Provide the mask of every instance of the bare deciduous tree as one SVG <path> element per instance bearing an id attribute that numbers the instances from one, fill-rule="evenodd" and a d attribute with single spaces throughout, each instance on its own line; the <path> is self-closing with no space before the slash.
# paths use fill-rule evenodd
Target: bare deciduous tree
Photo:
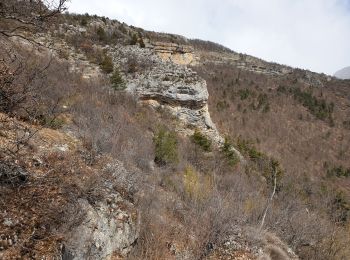
<path id="1" fill-rule="evenodd" d="M 43 59 L 35 57 L 35 53 L 31 54 L 30 49 L 26 50 L 16 43 L 16 39 L 21 39 L 32 44 L 34 48 L 40 45 L 33 37 L 34 33 L 45 30 L 49 25 L 49 23 L 54 17 L 65 9 L 66 0 L 52 0 L 48 1 L 34 0 L 22 0 L 18 1 L 14 0 L 0 0 L 0 112 L 6 113 L 10 116 L 22 117 L 26 119 L 34 120 L 38 118 L 43 114 L 41 101 L 40 89 L 47 87 L 47 71 L 52 62 L 52 57 L 49 55 Z M 16 140 L 15 145 L 15 149 L 8 149 L 8 151 L 18 151 L 22 144 L 30 139 L 36 131 L 20 135 Z M 21 132 L 22 126 L 18 125 L 18 131 Z"/>
<path id="2" fill-rule="evenodd" d="M 1 25 L 0 34 L 6 37 L 13 37 L 15 36 L 23 38 L 28 39 L 23 33 L 28 31 L 33 32 L 44 29 L 48 21 L 66 9 L 66 0 L 29 0 L 31 1 L 23 0 L 18 1 L 12 0 L 0 0 L 0 21 Z"/>

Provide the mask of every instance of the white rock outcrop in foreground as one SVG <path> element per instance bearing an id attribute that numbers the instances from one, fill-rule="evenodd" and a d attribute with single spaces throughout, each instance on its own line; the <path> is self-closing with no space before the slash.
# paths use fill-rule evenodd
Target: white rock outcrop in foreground
<path id="1" fill-rule="evenodd" d="M 62 259 L 80 260 L 91 259 L 116 259 L 116 257 L 126 257 L 133 247 L 137 240 L 139 233 L 139 218 L 137 210 L 129 200 L 116 191 L 116 186 L 123 186 L 123 189 L 130 193 L 128 185 L 123 179 L 130 175 L 120 163 L 113 165 L 108 165 L 108 169 L 105 169 L 106 173 L 110 175 L 110 180 L 106 180 L 104 187 L 98 188 L 98 199 L 78 199 L 78 205 L 81 210 L 80 214 L 82 217 L 75 227 L 69 233 L 62 251 Z"/>

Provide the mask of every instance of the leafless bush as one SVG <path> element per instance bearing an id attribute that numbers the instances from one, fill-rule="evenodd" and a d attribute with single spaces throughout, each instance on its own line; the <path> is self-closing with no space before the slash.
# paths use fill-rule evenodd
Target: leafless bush
<path id="1" fill-rule="evenodd" d="M 44 30 L 49 26 L 49 22 L 65 9 L 66 0 L 56 0 L 34 1 L 22 1 L 8 0 L 1 2 L 0 19 L 1 28 L 0 30 L 0 34 L 5 37 L 10 38 L 15 36 L 29 41 L 35 43 L 36 43 L 32 37 L 24 33 L 32 32 L 36 32 Z"/>
<path id="2" fill-rule="evenodd" d="M 37 43 L 31 36 L 29 32 L 33 33 L 45 29 L 49 26 L 48 22 L 50 21 L 65 8 L 65 0 L 53 1 L 9 1 L 1 2 L 0 21 L 1 26 L 0 35 L 0 111 L 12 116 L 34 122 L 44 116 L 46 119 L 47 111 L 53 115 L 56 106 L 51 104 L 44 104 L 41 93 L 44 88 L 48 88 L 47 71 L 52 61 L 50 55 L 40 53 L 41 44 Z M 33 136 L 35 132 L 29 132 L 25 131 L 24 135 L 19 137 L 15 142 L 15 147 L 16 151 Z M 16 133 L 20 133 L 23 127 L 18 125 Z M 10 148 L 6 150 L 13 152 L 15 150 Z M 15 36 L 18 41 L 15 44 Z"/>
<path id="3" fill-rule="evenodd" d="M 247 71 L 241 70 L 230 64 L 212 64 L 193 68 L 207 80 L 209 94 L 209 108 L 213 119 L 222 133 L 233 133 L 237 136 L 230 136 L 234 141 L 239 135 L 254 142 L 258 150 L 278 159 L 284 171 L 284 176 L 278 179 L 279 187 L 266 219 L 266 230 L 272 230 L 290 245 L 299 254 L 306 259 L 330 259 L 339 257 L 334 255 L 325 257 L 325 253 L 322 249 L 325 244 L 337 244 L 340 256 L 344 250 L 339 247 L 348 238 L 343 236 L 343 242 L 338 235 L 336 240 L 332 235 L 339 225 L 348 225 L 348 209 L 349 194 L 330 181 L 323 179 L 326 170 L 316 162 L 334 160 L 346 166 L 348 164 L 337 155 L 344 150 L 344 146 L 334 139 L 325 140 L 320 133 L 325 129 L 333 134 L 342 132 L 343 137 L 349 135 L 336 125 L 332 129 L 324 123 L 311 118 L 306 122 L 301 122 L 297 117 L 297 111 L 304 111 L 286 94 L 281 94 L 283 86 L 290 87 L 311 88 L 295 80 L 298 74 L 281 77 L 270 77 Z M 254 184 L 248 180 L 253 176 L 264 176 L 254 180 L 261 184 L 256 189 L 255 195 L 247 194 L 245 200 L 237 201 L 237 208 L 243 208 L 250 209 L 244 218 L 251 225 L 260 222 L 264 208 L 256 205 L 265 205 L 270 192 L 271 182 L 266 174 L 267 167 L 266 160 L 259 159 L 250 161 L 245 171 L 249 177 L 242 182 L 241 186 L 250 189 Z M 347 96 L 338 82 L 328 83 L 329 88 L 321 90 L 313 89 L 315 96 L 325 98 L 335 103 L 335 111 L 339 96 Z M 270 106 L 270 110 L 265 112 L 255 110 L 258 96 L 266 98 Z M 344 122 L 343 108 L 334 113 L 335 121 Z M 234 181 L 228 180 L 221 182 L 228 190 Z M 314 141 L 305 146 L 305 139 Z M 221 172 L 227 172 L 224 167 L 220 167 Z M 321 143 L 326 149 L 318 149 Z"/>
<path id="4" fill-rule="evenodd" d="M 151 136 L 151 132 L 147 133 L 150 129 L 147 120 L 151 118 L 147 116 L 150 110 L 142 108 L 130 95 L 124 93 L 111 91 L 108 87 L 104 88 L 98 87 L 98 83 L 91 82 L 85 85 L 80 86 L 78 99 L 83 101 L 74 103 L 72 110 L 75 116 L 74 120 L 82 137 L 92 153 L 96 155 L 103 153 L 110 153 L 118 158 L 130 163 L 134 163 L 142 159 L 152 161 L 152 152 L 153 146 Z"/>

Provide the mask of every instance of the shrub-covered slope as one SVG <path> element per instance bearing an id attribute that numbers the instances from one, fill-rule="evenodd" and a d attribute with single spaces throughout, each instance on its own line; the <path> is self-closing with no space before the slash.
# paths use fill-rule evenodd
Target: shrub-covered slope
<path id="1" fill-rule="evenodd" d="M 1 89 L 0 170 L 0 257 L 7 259 L 213 259 L 349 259 L 349 177 L 349 134 L 349 82 L 260 60 L 250 56 L 236 53 L 214 43 L 186 39 L 180 36 L 146 31 L 107 18 L 87 15 L 55 15 L 55 19 L 38 31 L 17 31 L 22 37 L 1 35 L 0 85 Z"/>

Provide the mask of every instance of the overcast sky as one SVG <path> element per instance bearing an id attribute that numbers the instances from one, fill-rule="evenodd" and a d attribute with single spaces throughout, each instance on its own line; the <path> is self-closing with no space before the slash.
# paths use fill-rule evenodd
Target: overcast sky
<path id="1" fill-rule="evenodd" d="M 69 12 L 95 14 L 116 19 L 122 22 L 149 30 L 179 34 L 187 37 L 213 41 L 224 45 L 235 51 L 252 55 L 263 59 L 327 74 L 332 74 L 343 67 L 350 66 L 350 0 L 70 0 L 69 7 Z"/>

